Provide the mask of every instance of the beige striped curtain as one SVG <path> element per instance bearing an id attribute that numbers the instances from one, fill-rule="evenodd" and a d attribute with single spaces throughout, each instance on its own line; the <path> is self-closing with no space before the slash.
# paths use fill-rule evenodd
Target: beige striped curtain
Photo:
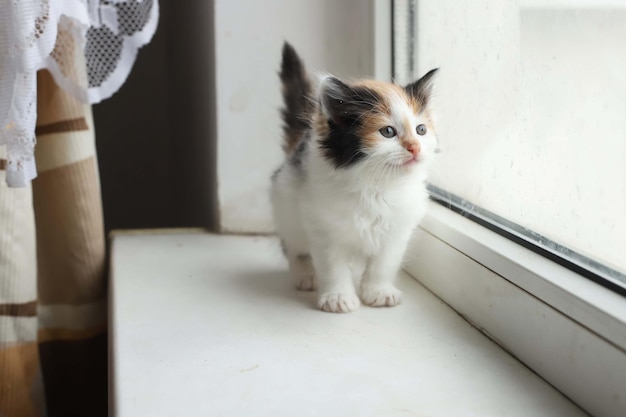
<path id="1" fill-rule="evenodd" d="M 91 107 L 78 101 L 58 87 L 48 72 L 42 70 L 38 75 L 38 109 L 36 157 L 38 176 L 29 188 L 7 188 L 5 181 L 5 155 L 0 152 L 0 417 L 55 416 L 107 416 L 107 368 L 105 246 L 103 222 Z"/>

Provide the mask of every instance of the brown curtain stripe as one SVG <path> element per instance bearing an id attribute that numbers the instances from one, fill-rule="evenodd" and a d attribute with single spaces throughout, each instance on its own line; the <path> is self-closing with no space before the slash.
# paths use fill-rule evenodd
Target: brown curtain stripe
<path id="1" fill-rule="evenodd" d="M 39 347 L 36 342 L 26 342 L 3 347 L 0 351 L 0 374 L 2 382 L 0 389 L 0 415 L 5 416 L 25 417 L 50 416 L 46 411 L 45 398 L 43 394 L 43 381 L 40 369 L 40 360 Z"/>
<path id="2" fill-rule="evenodd" d="M 49 135 L 49 134 L 88 130 L 89 127 L 85 118 L 83 117 L 79 118 L 71 119 L 43 125 L 38 125 L 36 128 L 36 136 Z"/>
<path id="3" fill-rule="evenodd" d="M 0 316 L 26 317 L 33 317 L 37 316 L 37 301 L 31 301 L 31 302 L 16 304 L 0 304 Z"/>
<path id="4" fill-rule="evenodd" d="M 71 120 L 85 117 L 85 113 L 84 104 L 62 89 L 58 87 L 49 71 L 44 70 L 37 73 L 37 107 L 38 111 L 37 118 L 37 126 L 44 126 L 58 123 L 67 120 Z"/>
<path id="5" fill-rule="evenodd" d="M 98 337 L 106 333 L 107 328 L 107 324 L 102 324 L 92 328 L 83 330 L 59 329 L 40 329 L 38 332 L 38 339 L 40 343 L 65 341 L 66 342 L 76 341 L 78 342 Z"/>
<path id="6" fill-rule="evenodd" d="M 6 168 L 7 160 L 5 159 L 0 159 L 0 170 L 6 170 Z"/>

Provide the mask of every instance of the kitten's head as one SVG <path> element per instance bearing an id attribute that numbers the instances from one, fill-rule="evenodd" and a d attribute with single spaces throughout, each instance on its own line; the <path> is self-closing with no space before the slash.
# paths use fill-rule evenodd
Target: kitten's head
<path id="1" fill-rule="evenodd" d="M 316 124 L 320 139 L 320 146 L 323 156 L 335 167 L 340 169 L 355 166 L 361 166 L 365 169 L 374 169 L 384 176 L 394 176 L 406 174 L 426 166 L 437 150 L 437 141 L 431 116 L 429 104 L 434 76 L 437 70 L 434 69 L 415 82 L 403 87 L 397 85 L 369 80 L 348 84 L 333 77 L 326 77 L 320 83 L 320 115 Z"/>

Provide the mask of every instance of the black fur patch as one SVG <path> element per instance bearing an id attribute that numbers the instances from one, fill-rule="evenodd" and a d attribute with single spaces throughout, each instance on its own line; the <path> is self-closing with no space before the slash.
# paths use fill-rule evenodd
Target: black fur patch
<path id="1" fill-rule="evenodd" d="M 294 49 L 289 43 L 285 42 L 283 47 L 281 69 L 279 75 L 282 82 L 283 90 L 283 97 L 285 106 L 281 112 L 284 123 L 283 128 L 285 136 L 285 150 L 293 149 L 303 132 L 311 127 L 311 118 L 315 110 L 315 102 L 311 96 L 312 92 L 311 86 L 306 73 L 304 65 Z"/>
<path id="2" fill-rule="evenodd" d="M 431 70 L 422 77 L 416 81 L 406 86 L 405 89 L 409 95 L 413 96 L 419 102 L 422 107 L 427 107 L 432 93 L 433 79 L 439 68 L 437 68 Z"/>
<path id="3" fill-rule="evenodd" d="M 361 140 L 355 131 L 358 127 L 356 123 L 347 127 L 341 127 L 337 125 L 331 120 L 329 120 L 330 134 L 319 143 L 325 157 L 337 168 L 346 168 L 356 163 L 367 155 L 362 150 Z"/>
<path id="4" fill-rule="evenodd" d="M 352 87 L 333 77 L 331 77 L 325 81 L 325 87 L 322 96 L 324 106 L 335 123 L 341 126 L 345 126 L 356 122 L 366 113 L 370 111 L 377 105 L 381 103 L 382 99 L 377 92 L 365 87 Z"/>
<path id="5" fill-rule="evenodd" d="M 366 156 L 362 149 L 362 144 L 358 132 L 362 126 L 364 116 L 375 108 L 381 101 L 381 97 L 374 91 L 364 87 L 352 87 L 334 78 L 327 81 L 330 85 L 325 91 L 322 98 L 324 105 L 330 116 L 328 123 L 330 131 L 327 138 L 321 140 L 320 145 L 324 155 L 337 168 L 346 168 L 358 162 Z"/>
<path id="6" fill-rule="evenodd" d="M 279 168 L 274 171 L 271 177 L 271 181 L 273 182 L 276 181 L 276 180 L 278 176 L 281 172 L 284 166 L 285 165 L 281 165 Z"/>

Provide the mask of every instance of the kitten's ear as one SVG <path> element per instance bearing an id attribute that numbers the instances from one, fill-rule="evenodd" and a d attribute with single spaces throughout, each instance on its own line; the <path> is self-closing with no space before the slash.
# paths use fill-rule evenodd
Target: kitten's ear
<path id="1" fill-rule="evenodd" d="M 415 98 L 423 107 L 427 107 L 429 103 L 431 96 L 433 88 L 434 80 L 435 76 L 439 69 L 436 68 L 431 70 L 422 77 L 416 81 L 406 86 L 405 89 L 409 95 Z"/>
<path id="2" fill-rule="evenodd" d="M 337 78 L 330 76 L 326 76 L 321 81 L 320 87 L 321 105 L 322 110 L 326 117 L 338 125 L 343 125 L 357 117 L 364 112 L 368 110 L 367 102 L 364 100 L 360 91 L 351 87 Z"/>

